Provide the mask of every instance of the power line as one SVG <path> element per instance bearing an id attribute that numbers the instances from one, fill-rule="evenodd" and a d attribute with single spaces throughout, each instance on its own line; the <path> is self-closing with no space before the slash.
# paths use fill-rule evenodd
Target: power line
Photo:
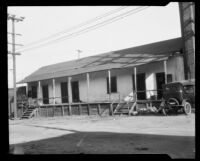
<path id="1" fill-rule="evenodd" d="M 136 10 L 142 7 L 138 7 L 137 9 L 133 9 L 129 11 L 114 17 L 110 19 L 104 21 L 95 25 L 88 27 L 80 31 L 64 36 L 54 40 L 52 40 L 43 44 L 30 48 L 19 51 L 22 52 L 32 50 L 36 48 L 44 47 L 45 46 L 50 44 L 55 43 L 66 40 L 67 39 L 80 35 L 93 30 L 97 28 L 101 27 L 114 22 L 119 20 L 123 18 L 131 15 L 141 11 L 147 8 L 149 7 L 147 7 L 143 8 L 137 11 Z"/>
<path id="2" fill-rule="evenodd" d="M 69 32 L 78 28 L 80 28 L 87 25 L 92 23 L 98 21 L 98 20 L 113 14 L 125 9 L 126 8 L 129 6 L 122 6 L 124 7 L 120 7 L 116 9 L 110 11 L 101 15 L 91 19 L 85 22 L 83 22 L 77 25 L 72 27 L 59 32 L 45 38 L 40 39 L 38 40 L 25 45 L 25 46 L 19 49 L 19 50 L 28 46 L 31 46 L 35 44 L 42 43 L 40 42 L 45 41 L 54 37 L 56 37 L 62 34 Z"/>

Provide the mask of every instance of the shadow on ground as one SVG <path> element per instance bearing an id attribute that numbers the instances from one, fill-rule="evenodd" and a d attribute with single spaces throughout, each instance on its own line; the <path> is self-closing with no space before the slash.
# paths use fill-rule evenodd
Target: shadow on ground
<path id="1" fill-rule="evenodd" d="M 173 158 L 195 158 L 195 137 L 187 136 L 180 136 L 158 135 L 146 134 L 124 133 L 102 132 L 85 132 L 73 130 L 64 129 L 60 128 L 55 128 L 40 126 L 35 127 L 41 127 L 47 129 L 65 130 L 67 132 L 72 132 L 72 133 L 56 137 L 24 143 L 10 145 L 11 153 L 15 153 L 22 154 L 167 154 Z"/>

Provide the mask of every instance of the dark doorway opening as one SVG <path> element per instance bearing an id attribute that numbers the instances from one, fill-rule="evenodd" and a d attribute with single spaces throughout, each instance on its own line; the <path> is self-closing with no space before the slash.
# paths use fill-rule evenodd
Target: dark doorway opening
<path id="1" fill-rule="evenodd" d="M 145 77 L 145 73 L 140 73 L 138 74 L 137 75 L 137 79 L 136 77 L 137 81 L 137 91 L 139 91 L 137 94 L 137 98 L 138 100 L 142 100 L 146 99 L 146 93 L 145 89 L 146 91 Z M 133 88 L 135 91 L 136 87 L 135 89 L 135 84 L 134 73 L 132 76 Z"/>
<path id="2" fill-rule="evenodd" d="M 72 83 L 71 81 L 72 93 L 72 101 L 75 102 L 79 102 L 80 101 L 79 96 L 79 85 L 78 81 L 73 81 Z"/>
<path id="3" fill-rule="evenodd" d="M 43 104 L 49 104 L 49 96 L 48 85 L 43 85 L 42 88 L 43 102 Z"/>
<path id="4" fill-rule="evenodd" d="M 68 83 L 66 82 L 61 82 L 61 91 L 62 103 L 68 103 Z"/>
<path id="5" fill-rule="evenodd" d="M 164 72 L 160 72 L 162 73 L 156 73 L 156 77 L 157 91 L 157 99 L 161 99 L 163 95 L 162 86 L 164 83 L 165 85 L 165 76 Z"/>

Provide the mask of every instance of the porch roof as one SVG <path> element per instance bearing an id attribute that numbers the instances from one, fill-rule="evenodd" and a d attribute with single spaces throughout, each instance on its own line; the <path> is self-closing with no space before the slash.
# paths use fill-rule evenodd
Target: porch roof
<path id="1" fill-rule="evenodd" d="M 46 66 L 42 67 L 19 82 L 17 83 L 24 83 L 54 78 L 67 76 L 71 76 L 85 73 L 110 69 L 119 68 L 124 68 L 137 66 L 145 64 L 152 62 L 166 60 L 169 56 L 175 52 L 181 51 L 182 47 L 182 42 L 181 37 L 176 38 L 149 44 L 130 48 L 114 51 L 93 56 L 83 58 L 76 60 L 69 61 Z"/>

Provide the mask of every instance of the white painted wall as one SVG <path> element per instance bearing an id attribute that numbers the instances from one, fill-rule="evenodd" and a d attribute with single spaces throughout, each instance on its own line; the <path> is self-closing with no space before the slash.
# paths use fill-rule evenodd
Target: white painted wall
<path id="1" fill-rule="evenodd" d="M 99 72 L 95 72 L 89 73 L 90 80 L 89 87 L 89 102 L 109 101 L 109 96 L 107 93 L 107 86 L 106 77 L 108 77 L 108 71 L 97 71 Z M 133 68 L 126 68 L 122 69 L 111 69 L 111 76 L 116 76 L 117 78 L 117 93 L 112 93 L 111 96 L 111 100 L 115 100 L 124 99 L 128 94 L 132 92 L 132 75 L 134 72 Z M 137 73 L 145 73 L 146 81 L 145 79 L 146 86 L 146 90 L 156 90 L 156 78 L 155 73 L 165 72 L 164 71 L 164 65 L 163 61 L 161 62 L 156 62 L 137 67 Z M 167 59 L 167 72 L 168 74 L 172 74 L 172 77 L 173 81 L 179 81 L 184 79 L 183 59 L 180 55 L 175 57 Z M 80 100 L 84 102 L 87 102 L 87 86 L 86 73 L 80 75 L 72 76 L 72 80 L 70 81 L 79 81 L 79 90 Z M 67 82 L 67 77 L 62 77 L 64 78 L 56 78 L 55 80 L 56 92 L 56 97 L 61 97 L 61 90 L 60 83 L 63 82 Z M 41 81 L 41 89 L 43 84 L 48 84 L 49 86 L 49 97 L 53 97 L 53 92 L 52 79 L 50 80 L 45 80 Z M 56 98 L 56 103 L 61 103 L 61 98 Z M 149 92 L 147 92 L 147 93 L 147 98 L 151 97 Z M 152 92 L 151 91 L 151 95 L 155 94 L 156 96 L 156 92 Z M 42 96 L 42 88 L 41 90 L 40 89 L 41 93 L 39 96 L 43 97 Z M 53 100 L 49 102 L 53 104 Z"/>

